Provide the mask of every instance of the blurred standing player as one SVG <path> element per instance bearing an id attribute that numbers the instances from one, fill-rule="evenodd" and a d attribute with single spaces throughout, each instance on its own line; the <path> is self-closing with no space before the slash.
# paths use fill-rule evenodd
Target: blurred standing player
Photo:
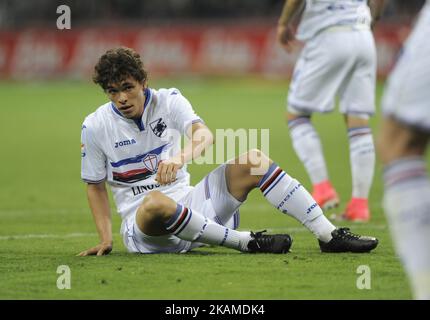
<path id="1" fill-rule="evenodd" d="M 425 158 L 427 148 L 430 135 L 430 45 L 428 39 L 430 32 L 430 2 L 427 0 L 416 25 L 405 45 L 402 54 L 388 80 L 383 100 L 383 107 L 384 119 L 381 133 L 378 140 L 378 149 L 384 164 L 384 179 L 385 187 L 383 204 L 391 229 L 392 234 L 397 251 L 406 270 L 413 288 L 414 298 L 419 299 L 430 299 L 430 185 Z"/>
<path id="2" fill-rule="evenodd" d="M 82 129 L 82 160 L 81 177 L 87 184 L 87 195 L 100 238 L 100 244 L 79 254 L 83 256 L 108 254 L 112 249 L 111 215 L 105 181 L 110 185 L 119 212 L 122 218 L 121 235 L 128 251 L 137 253 L 186 252 L 204 243 L 224 246 L 244 252 L 267 253 L 287 253 L 292 241 L 289 235 L 267 235 L 262 232 L 237 231 L 240 206 L 253 189 L 260 189 L 267 201 L 284 213 L 297 219 L 317 237 L 322 252 L 367 252 L 376 247 L 378 242 L 375 238 L 357 236 L 346 229 L 333 226 L 311 196 L 300 183 L 285 172 L 258 150 L 252 150 L 216 168 L 194 187 L 190 186 L 190 177 L 186 169 L 186 163 L 200 156 L 213 142 L 212 133 L 194 111 L 187 99 L 176 88 L 155 90 L 148 87 L 147 75 L 139 55 L 130 48 L 117 48 L 108 51 L 100 58 L 95 68 L 94 82 L 101 86 L 110 100 L 85 119 Z M 185 134 L 192 140 L 181 150 L 181 138 Z"/>
<path id="3" fill-rule="evenodd" d="M 350 160 L 352 176 L 352 196 L 343 215 L 345 219 L 356 221 L 368 221 L 370 217 L 368 197 L 374 174 L 375 154 L 372 133 L 368 123 L 369 116 L 374 113 L 375 80 L 376 74 L 376 53 L 373 35 L 371 31 L 371 23 L 379 18 L 383 3 L 382 0 L 367 1 L 361 0 L 289 0 L 285 2 L 278 26 L 278 40 L 289 52 L 295 37 L 292 26 L 293 19 L 303 10 L 296 37 L 305 42 L 305 46 L 295 67 L 289 91 L 288 102 L 287 119 L 293 146 L 299 158 L 303 163 L 313 185 L 312 195 L 324 210 L 339 205 L 339 196 L 330 182 L 319 136 L 311 122 L 311 115 L 315 112 L 325 113 L 333 111 L 337 95 L 340 99 L 340 112 L 344 114 L 348 132 L 350 148 Z"/>

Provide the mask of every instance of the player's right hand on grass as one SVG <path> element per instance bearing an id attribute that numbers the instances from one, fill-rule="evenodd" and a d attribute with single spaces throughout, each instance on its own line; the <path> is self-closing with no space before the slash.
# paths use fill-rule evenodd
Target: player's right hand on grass
<path id="1" fill-rule="evenodd" d="M 112 250 L 113 246 L 112 247 L 112 243 L 105 243 L 107 244 L 101 243 L 95 247 L 85 250 L 78 254 L 78 256 L 82 256 L 95 255 L 100 256 L 109 254 Z"/>
<path id="2" fill-rule="evenodd" d="M 277 37 L 278 41 L 284 48 L 288 53 L 291 53 L 293 48 L 292 43 L 295 39 L 294 33 L 291 27 L 279 24 L 277 30 Z"/>

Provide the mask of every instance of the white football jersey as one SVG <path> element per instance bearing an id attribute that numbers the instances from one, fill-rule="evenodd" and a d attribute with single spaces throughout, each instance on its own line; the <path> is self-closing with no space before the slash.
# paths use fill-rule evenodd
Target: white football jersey
<path id="1" fill-rule="evenodd" d="M 106 180 L 111 188 L 118 211 L 122 218 L 134 213 L 140 205 L 145 195 L 152 190 L 158 190 L 175 199 L 182 197 L 190 190 L 190 178 L 185 165 L 177 174 L 177 180 L 169 185 L 161 186 L 154 180 L 159 162 L 177 154 L 181 149 L 181 138 L 190 124 L 202 121 L 195 113 L 189 101 L 176 89 L 145 89 L 146 100 L 142 117 L 139 121 L 123 117 L 112 102 L 107 103 L 101 106 L 93 113 L 86 117 L 83 123 L 81 137 L 81 178 L 87 183 L 98 183 Z"/>
<path id="2" fill-rule="evenodd" d="M 297 32 L 296 38 L 303 41 L 307 41 L 323 30 L 331 26 L 348 25 L 360 25 L 370 27 L 371 21 L 371 16 L 370 9 L 367 4 L 367 0 L 306 0 L 305 7 Z"/>

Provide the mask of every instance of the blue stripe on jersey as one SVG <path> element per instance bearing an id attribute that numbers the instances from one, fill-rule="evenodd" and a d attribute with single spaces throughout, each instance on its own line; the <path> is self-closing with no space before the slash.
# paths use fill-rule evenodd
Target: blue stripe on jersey
<path id="1" fill-rule="evenodd" d="M 111 106 L 112 110 L 117 114 L 122 117 L 124 117 L 116 107 L 112 101 Z"/>
<path id="2" fill-rule="evenodd" d="M 144 105 L 144 109 L 145 111 L 147 104 L 148 106 L 150 99 L 151 101 L 151 90 L 149 88 L 145 88 L 144 94 L 146 98 L 145 101 Z"/>
<path id="3" fill-rule="evenodd" d="M 144 154 L 129 158 L 123 159 L 117 162 L 110 162 L 111 166 L 114 167 L 120 167 L 124 165 L 141 162 L 148 154 L 151 154 L 160 155 L 164 148 L 170 144 L 167 143 L 155 149 L 151 150 Z"/>
<path id="4" fill-rule="evenodd" d="M 144 104 L 144 113 L 146 109 L 146 108 L 149 103 L 151 99 L 151 93 L 150 89 L 146 88 L 145 89 L 144 94 L 146 98 Z M 138 127 L 140 131 L 144 131 L 145 129 L 142 119 L 143 118 L 141 118 L 133 120 Z"/>
<path id="5" fill-rule="evenodd" d="M 144 127 L 142 119 L 134 119 L 135 124 L 136 124 L 140 131 L 144 131 L 145 129 L 145 127 Z"/>

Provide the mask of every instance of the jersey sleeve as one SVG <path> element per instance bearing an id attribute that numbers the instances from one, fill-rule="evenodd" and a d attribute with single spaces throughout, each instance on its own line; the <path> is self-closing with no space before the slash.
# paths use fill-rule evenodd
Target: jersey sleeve
<path id="1" fill-rule="evenodd" d="M 177 89 L 173 89 L 170 94 L 172 99 L 170 107 L 171 115 L 175 129 L 179 130 L 182 135 L 184 135 L 189 126 L 194 123 L 199 122 L 205 123 L 195 112 L 192 107 L 190 103 Z"/>
<path id="2" fill-rule="evenodd" d="M 82 127 L 81 138 L 81 176 L 82 180 L 88 183 L 99 183 L 105 180 L 107 175 L 106 164 L 106 156 L 97 143 L 94 131 L 92 127 L 84 122 Z"/>

